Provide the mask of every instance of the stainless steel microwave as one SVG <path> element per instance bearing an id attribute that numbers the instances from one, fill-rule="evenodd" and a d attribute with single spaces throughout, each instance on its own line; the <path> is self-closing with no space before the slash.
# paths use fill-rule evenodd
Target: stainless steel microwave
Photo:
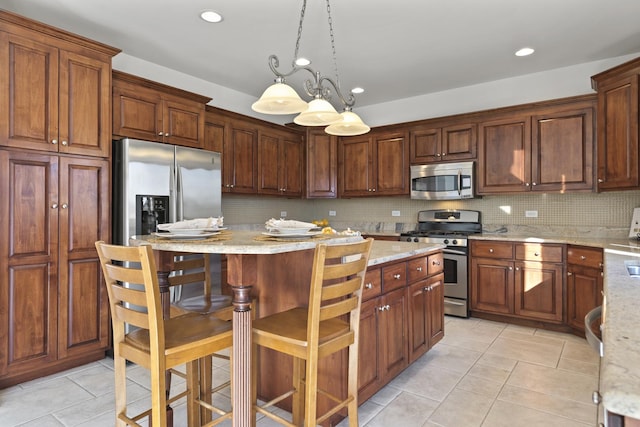
<path id="1" fill-rule="evenodd" d="M 469 162 L 447 163 L 443 163 L 411 166 L 411 199 L 432 200 L 449 200 L 474 198 L 474 161 Z"/>

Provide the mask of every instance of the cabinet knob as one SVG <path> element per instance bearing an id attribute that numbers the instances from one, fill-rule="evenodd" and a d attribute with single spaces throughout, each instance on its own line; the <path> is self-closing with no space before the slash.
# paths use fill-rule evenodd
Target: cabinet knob
<path id="1" fill-rule="evenodd" d="M 436 153 L 436 157 L 440 157 L 442 155 L 440 153 Z"/>
<path id="2" fill-rule="evenodd" d="M 494 251 L 493 247 L 492 249 L 491 247 L 489 250 L 490 253 L 493 253 Z"/>
<path id="3" fill-rule="evenodd" d="M 586 260 L 586 255 L 585 257 L 584 255 L 580 257 L 582 261 L 583 260 Z"/>
<path id="4" fill-rule="evenodd" d="M 169 133 L 165 133 L 164 135 L 165 137 L 169 137 L 171 135 Z"/>
<path id="5" fill-rule="evenodd" d="M 446 157 L 446 153 L 442 153 L 443 158 L 445 155 Z"/>
<path id="6" fill-rule="evenodd" d="M 401 278 L 401 274 L 395 274 L 393 277 L 396 279 L 400 279 Z"/>
<path id="7" fill-rule="evenodd" d="M 540 253 L 536 252 L 535 251 L 534 256 L 539 257 L 540 255 Z"/>
<path id="8" fill-rule="evenodd" d="M 64 146 L 67 146 L 68 144 L 69 143 L 65 140 L 63 140 L 61 144 Z"/>
<path id="9" fill-rule="evenodd" d="M 67 209 L 68 207 L 69 206 L 65 203 L 64 203 L 61 205 L 62 209 Z"/>
<path id="10" fill-rule="evenodd" d="M 372 289 L 373 286 L 372 283 L 367 283 L 363 286 L 367 289 Z"/>
<path id="11" fill-rule="evenodd" d="M 603 183 L 604 181 L 604 179 L 598 178 L 598 183 Z"/>
<path id="12" fill-rule="evenodd" d="M 385 304 L 385 310 L 387 310 L 387 312 L 390 308 L 391 307 L 387 304 L 386 306 Z"/>
<path id="13" fill-rule="evenodd" d="M 537 184 L 538 183 L 534 182 L 533 181 L 532 186 L 536 186 Z"/>
<path id="14" fill-rule="evenodd" d="M 58 204 L 57 203 L 53 203 L 51 206 L 52 209 L 56 209 L 58 208 Z"/>
<path id="15" fill-rule="evenodd" d="M 158 136 L 163 136 L 163 132 L 161 130 L 158 134 Z"/>
<path id="16" fill-rule="evenodd" d="M 509 269 L 511 272 L 513 269 L 513 267 L 510 266 Z"/>
<path id="17" fill-rule="evenodd" d="M 518 271 L 521 269 L 518 267 L 516 267 L 515 270 Z"/>
<path id="18" fill-rule="evenodd" d="M 530 185 L 527 181 L 525 184 L 526 187 L 529 187 Z"/>
<path id="19" fill-rule="evenodd" d="M 56 139 L 54 139 L 50 142 L 54 145 L 58 144 L 58 140 Z"/>
<path id="20" fill-rule="evenodd" d="M 574 274 L 572 272 L 568 271 L 567 274 L 567 276 L 571 276 Z"/>
<path id="21" fill-rule="evenodd" d="M 421 272 L 422 272 L 422 267 L 418 267 L 417 266 L 416 271 Z"/>
<path id="22" fill-rule="evenodd" d="M 372 189 L 373 192 L 377 192 L 376 191 L 375 187 L 374 189 Z"/>
<path id="23" fill-rule="evenodd" d="M 441 265 L 440 261 L 435 261 L 435 259 L 432 263 L 432 265 L 439 266 Z"/>

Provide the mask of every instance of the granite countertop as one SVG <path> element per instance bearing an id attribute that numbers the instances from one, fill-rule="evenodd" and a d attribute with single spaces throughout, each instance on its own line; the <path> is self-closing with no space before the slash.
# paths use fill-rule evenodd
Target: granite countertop
<path id="1" fill-rule="evenodd" d="M 129 241 L 133 244 L 151 243 L 153 249 L 183 252 L 196 252 L 226 254 L 272 254 L 312 249 L 319 243 L 328 243 L 332 244 L 355 242 L 362 239 L 360 235 L 350 236 L 337 236 L 327 239 L 310 239 L 302 241 L 273 241 L 255 240 L 255 236 L 260 236 L 261 232 L 244 230 L 231 230 L 231 238 L 227 240 L 214 241 L 208 242 L 200 240 L 179 240 L 173 241 L 169 239 L 161 241 L 154 239 L 150 242 L 150 236 L 135 236 Z M 425 254 L 444 248 L 444 245 L 437 244 L 415 243 L 388 241 L 374 241 L 368 265 L 376 265 L 416 255 Z"/>
<path id="2" fill-rule="evenodd" d="M 627 252 L 622 251 L 620 247 L 607 248 L 605 250 L 604 286 L 605 296 L 603 311 L 603 330 L 604 354 L 601 365 L 601 383 L 600 390 L 604 406 L 608 411 L 640 420 L 640 327 L 640 311 L 638 307 L 640 300 L 640 278 L 631 277 L 626 270 L 625 261 L 630 261 L 640 264 L 640 253 L 636 247 Z"/>

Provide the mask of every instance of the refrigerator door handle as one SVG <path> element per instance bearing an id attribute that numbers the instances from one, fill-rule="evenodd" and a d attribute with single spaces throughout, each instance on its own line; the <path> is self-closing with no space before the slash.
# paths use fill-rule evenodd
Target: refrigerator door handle
<path id="1" fill-rule="evenodd" d="M 183 187 L 182 171 L 179 165 L 176 165 L 175 169 L 176 177 L 176 211 L 177 209 L 176 216 L 176 222 L 179 221 L 184 220 Z"/>

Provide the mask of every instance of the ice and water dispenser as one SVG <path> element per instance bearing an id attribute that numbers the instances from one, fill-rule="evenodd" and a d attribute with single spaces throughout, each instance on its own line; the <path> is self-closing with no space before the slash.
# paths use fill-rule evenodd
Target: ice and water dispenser
<path id="1" fill-rule="evenodd" d="M 157 225 L 167 223 L 169 222 L 169 196 L 143 195 L 136 195 L 136 235 L 147 235 L 157 231 Z"/>

